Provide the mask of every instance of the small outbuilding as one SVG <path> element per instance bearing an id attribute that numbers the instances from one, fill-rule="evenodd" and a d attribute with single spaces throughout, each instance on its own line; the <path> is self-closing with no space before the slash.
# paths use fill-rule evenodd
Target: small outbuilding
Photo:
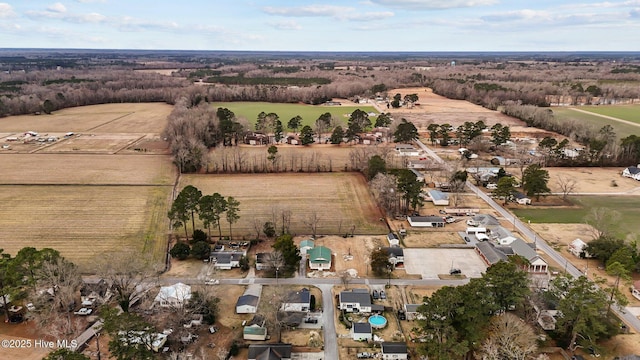
<path id="1" fill-rule="evenodd" d="M 353 340 L 358 341 L 372 341 L 372 329 L 370 324 L 365 322 L 366 323 L 353 323 L 351 330 L 351 335 Z"/>
<path id="2" fill-rule="evenodd" d="M 569 252 L 570 252 L 575 256 L 579 258 L 589 258 L 590 256 L 591 255 L 586 252 L 586 250 L 588 246 L 589 245 L 582 240 L 578 238 L 577 238 L 571 242 L 568 247 Z"/>
<path id="3" fill-rule="evenodd" d="M 408 349 L 406 343 L 400 342 L 382 342 L 381 346 L 382 348 L 382 359 L 387 360 L 399 360 L 408 359 Z"/>
<path id="4" fill-rule="evenodd" d="M 449 201 L 449 195 L 441 191 L 437 190 L 429 190 L 428 193 L 430 199 L 433 203 L 434 205 L 439 206 L 448 206 L 450 202 Z"/>
<path id="5" fill-rule="evenodd" d="M 315 246 L 315 244 L 313 240 L 311 239 L 305 239 L 307 240 L 302 240 L 300 244 L 300 254 L 307 254 L 309 250 L 313 249 Z"/>

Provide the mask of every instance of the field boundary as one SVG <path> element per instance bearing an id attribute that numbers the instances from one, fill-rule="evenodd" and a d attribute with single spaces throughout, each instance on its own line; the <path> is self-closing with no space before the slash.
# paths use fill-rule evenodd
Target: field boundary
<path id="1" fill-rule="evenodd" d="M 108 121 L 93 127 L 86 130 L 84 131 L 86 132 L 93 131 L 101 127 L 109 124 L 116 121 L 128 116 L 129 116 L 135 113 L 136 112 L 130 112 L 121 116 Z"/>
<path id="2" fill-rule="evenodd" d="M 611 120 L 637 127 L 640 127 L 640 124 L 630 121 L 610 116 L 596 113 L 581 109 L 580 109 L 573 107 L 568 107 L 568 109 L 579 112 Z"/>

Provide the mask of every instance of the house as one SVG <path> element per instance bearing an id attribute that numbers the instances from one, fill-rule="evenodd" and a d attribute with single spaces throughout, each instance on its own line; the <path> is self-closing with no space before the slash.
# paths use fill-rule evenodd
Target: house
<path id="1" fill-rule="evenodd" d="M 329 270 L 331 267 L 332 261 L 332 254 L 330 249 L 326 247 L 322 246 L 317 246 L 307 251 L 307 255 L 309 256 L 309 265 L 310 269 L 317 270 Z"/>
<path id="2" fill-rule="evenodd" d="M 474 216 L 473 215 L 473 220 L 477 223 L 482 227 L 494 229 L 492 228 L 496 227 L 500 226 L 499 220 L 492 215 L 488 214 L 479 214 Z"/>
<path id="3" fill-rule="evenodd" d="M 475 246 L 475 251 L 485 263 L 489 266 L 493 265 L 501 261 L 507 261 L 507 255 L 503 252 L 497 249 L 496 250 L 496 246 L 489 242 L 478 242 Z"/>
<path id="4" fill-rule="evenodd" d="M 339 309 L 344 310 L 348 312 L 361 312 L 368 313 L 372 312 L 372 308 L 371 297 L 367 289 L 353 289 L 350 291 L 344 291 L 340 292 L 339 297 Z"/>
<path id="5" fill-rule="evenodd" d="M 236 313 L 239 314 L 256 313 L 259 300 L 258 296 L 248 294 L 244 294 L 237 299 L 236 306 Z"/>
<path id="6" fill-rule="evenodd" d="M 307 240 L 302 240 L 300 244 L 300 254 L 302 255 L 307 254 L 309 250 L 313 249 L 315 246 L 315 244 L 313 240 L 311 239 L 305 239 Z"/>
<path id="7" fill-rule="evenodd" d="M 429 197 L 435 206 L 448 206 L 449 204 L 449 198 L 448 194 L 445 193 L 438 190 L 429 190 L 428 193 Z"/>
<path id="8" fill-rule="evenodd" d="M 519 255 L 526 259 L 529 263 L 525 270 L 530 273 L 548 273 L 548 265 L 545 260 L 540 257 L 534 249 L 531 244 L 525 242 L 521 239 L 517 239 L 512 242 L 510 246 L 513 251 L 515 255 Z"/>
<path id="9" fill-rule="evenodd" d="M 157 303 L 162 307 L 174 307 L 179 308 L 184 306 L 190 300 L 192 295 L 190 286 L 182 283 L 177 283 L 170 286 L 161 287 L 159 292 L 157 296 L 155 297 L 154 302 Z"/>
<path id="10" fill-rule="evenodd" d="M 372 341 L 372 330 L 371 325 L 367 322 L 364 323 L 353 323 L 351 330 L 351 336 L 353 340 L 358 341 Z"/>
<path id="11" fill-rule="evenodd" d="M 389 261 L 394 267 L 401 263 L 403 264 L 404 262 L 404 255 L 403 248 L 396 246 L 394 247 L 383 247 L 382 250 L 388 255 L 389 259 Z"/>
<path id="12" fill-rule="evenodd" d="M 387 235 L 387 239 L 391 247 L 392 246 L 398 246 L 399 244 L 399 240 L 398 236 L 394 233 L 390 233 Z"/>
<path id="13" fill-rule="evenodd" d="M 252 319 L 243 329 L 243 339 L 248 340 L 254 340 L 263 341 L 267 339 L 267 328 L 263 325 L 265 325 L 265 320 L 264 316 L 260 315 L 255 315 Z"/>
<path id="14" fill-rule="evenodd" d="M 407 144 L 396 144 L 395 149 L 398 155 L 401 156 L 419 156 L 420 154 L 420 150 L 416 149 L 413 145 Z"/>
<path id="15" fill-rule="evenodd" d="M 436 216 L 409 216 L 407 219 L 409 223 L 412 227 L 445 227 L 445 221 L 442 217 Z"/>
<path id="16" fill-rule="evenodd" d="M 586 251 L 588 244 L 586 243 L 582 240 L 578 238 L 577 238 L 571 242 L 568 247 L 569 252 L 570 252 L 575 256 L 579 258 L 590 258 L 591 256 Z"/>
<path id="17" fill-rule="evenodd" d="M 622 175 L 623 177 L 627 177 L 640 181 L 640 164 L 637 166 L 631 166 L 623 170 Z"/>
<path id="18" fill-rule="evenodd" d="M 246 254 L 240 251 L 212 251 L 210 255 L 210 262 L 213 263 L 216 269 L 225 270 L 231 270 L 232 268 L 236 268 L 240 266 L 239 262 L 241 258 Z"/>
<path id="19" fill-rule="evenodd" d="M 253 132 L 249 132 L 244 136 L 243 141 L 245 144 L 254 145 L 264 145 L 269 143 L 269 137 L 266 135 L 262 133 Z"/>
<path id="20" fill-rule="evenodd" d="M 424 316 L 418 312 L 418 308 L 423 304 L 404 304 L 404 309 L 407 320 L 419 320 L 424 318 Z"/>
<path id="21" fill-rule="evenodd" d="M 309 289 L 304 288 L 299 291 L 292 291 L 288 293 L 283 302 L 281 306 L 281 310 L 289 312 L 289 311 L 302 312 L 309 312 L 311 307 L 311 297 Z"/>
<path id="22" fill-rule="evenodd" d="M 277 343 L 271 344 L 253 344 L 249 345 L 248 354 L 247 360 L 291 360 L 292 346 L 291 344 Z"/>
<path id="23" fill-rule="evenodd" d="M 518 192 L 515 192 L 514 195 L 515 200 L 518 204 L 523 205 L 530 205 L 532 200 L 522 193 Z"/>
<path id="24" fill-rule="evenodd" d="M 284 139 L 285 143 L 292 145 L 297 145 L 302 144 L 297 136 L 290 136 L 292 135 L 288 136 Z"/>
<path id="25" fill-rule="evenodd" d="M 503 166 L 508 165 L 507 162 L 506 158 L 505 158 L 501 156 L 495 156 L 491 158 L 490 163 L 493 165 L 498 165 Z"/>
<path id="26" fill-rule="evenodd" d="M 104 303 L 110 298 L 112 294 L 110 288 L 104 279 L 91 280 L 87 279 L 88 280 L 83 280 L 83 284 L 80 290 L 81 300 L 83 307 L 89 306 L 93 306 L 96 302 L 100 303 Z"/>
<path id="27" fill-rule="evenodd" d="M 408 359 L 408 351 L 406 343 L 398 342 L 381 342 L 382 354 L 382 359 Z"/>
<path id="28" fill-rule="evenodd" d="M 517 238 L 513 233 L 503 227 L 499 226 L 491 229 L 491 235 L 492 239 L 496 241 L 500 245 L 507 246 L 512 244 Z"/>
<path id="29" fill-rule="evenodd" d="M 424 175 L 420 172 L 412 168 L 408 169 L 415 175 L 416 175 L 416 180 L 419 182 L 424 182 L 425 180 Z"/>
<path id="30" fill-rule="evenodd" d="M 640 300 L 640 280 L 634 282 L 631 289 L 632 294 L 636 299 Z"/>
<path id="31" fill-rule="evenodd" d="M 255 264 L 256 270 L 268 270 L 271 266 L 269 263 L 271 253 L 257 253 L 256 255 L 256 259 Z"/>

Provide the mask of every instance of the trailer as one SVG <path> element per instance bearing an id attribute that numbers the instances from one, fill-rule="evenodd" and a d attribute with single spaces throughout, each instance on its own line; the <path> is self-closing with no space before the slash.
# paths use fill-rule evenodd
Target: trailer
<path id="1" fill-rule="evenodd" d="M 481 210 L 478 208 L 445 208 L 444 210 L 445 214 L 450 215 L 465 216 L 469 216 L 476 215 Z"/>

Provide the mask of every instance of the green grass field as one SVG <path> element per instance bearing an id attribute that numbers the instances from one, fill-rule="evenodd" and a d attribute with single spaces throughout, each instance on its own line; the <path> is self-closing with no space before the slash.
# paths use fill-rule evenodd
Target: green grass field
<path id="1" fill-rule="evenodd" d="M 602 115 L 609 116 L 617 118 L 624 120 L 631 121 L 640 124 L 640 105 L 620 105 L 618 106 L 590 106 L 580 107 L 580 109 Z"/>
<path id="2" fill-rule="evenodd" d="M 624 239 L 629 234 L 640 234 L 640 222 L 636 219 L 640 219 L 640 208 L 638 205 L 638 198 L 634 196 L 582 196 L 578 197 L 573 197 L 572 201 L 581 207 L 576 209 L 556 208 L 547 208 L 537 209 L 532 207 L 524 209 L 514 209 L 514 213 L 522 220 L 529 220 L 533 223 L 585 223 L 584 218 L 594 208 L 606 208 L 618 211 L 621 215 L 619 224 L 617 224 L 617 236 Z"/>
<path id="3" fill-rule="evenodd" d="M 633 134 L 640 135 L 640 127 L 601 117 L 594 113 L 593 115 L 580 112 L 567 108 L 562 108 L 554 107 L 552 110 L 556 118 L 562 121 L 567 121 L 572 119 L 579 120 L 580 123 L 599 129 L 606 125 L 611 125 L 613 128 L 618 138 L 623 138 Z M 581 109 L 588 111 L 592 111 L 593 107 L 581 107 Z M 603 114 L 602 115 L 612 116 L 617 117 L 617 116 L 610 114 Z M 638 107 L 636 111 L 640 110 Z M 604 109 L 605 107 L 600 108 Z"/>
<path id="4" fill-rule="evenodd" d="M 220 107 L 227 108 L 235 113 L 237 117 L 246 118 L 252 126 L 257 120 L 257 115 L 261 112 L 277 114 L 282 122 L 285 129 L 289 120 L 297 115 L 302 116 L 302 126 L 307 125 L 313 126 L 318 117 L 326 112 L 330 112 L 334 118 L 338 119 L 346 125 L 348 119 L 350 114 L 357 109 L 370 113 L 376 113 L 376 116 L 369 116 L 373 124 L 377 116 L 378 112 L 374 107 L 369 105 L 364 106 L 333 106 L 294 104 L 273 103 L 263 102 L 222 102 L 213 104 L 216 108 Z"/>

